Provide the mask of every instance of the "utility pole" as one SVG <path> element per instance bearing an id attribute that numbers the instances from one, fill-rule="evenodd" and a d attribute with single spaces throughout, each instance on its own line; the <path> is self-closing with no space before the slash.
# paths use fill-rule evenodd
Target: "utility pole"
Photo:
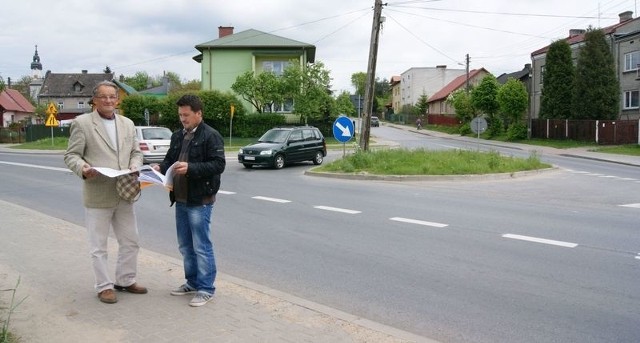
<path id="1" fill-rule="evenodd" d="M 367 152 L 369 147 L 370 127 L 370 119 L 372 114 L 374 99 L 375 77 L 379 35 L 381 23 L 381 12 L 383 4 L 382 4 L 381 0 L 375 0 L 374 9 L 369 55 L 366 81 L 365 86 L 365 97 L 364 112 L 362 117 L 360 143 L 360 149 Z"/>
<path id="2" fill-rule="evenodd" d="M 470 90 L 469 77 L 469 67 L 470 61 L 469 54 L 466 54 L 466 92 L 468 96 Z"/>

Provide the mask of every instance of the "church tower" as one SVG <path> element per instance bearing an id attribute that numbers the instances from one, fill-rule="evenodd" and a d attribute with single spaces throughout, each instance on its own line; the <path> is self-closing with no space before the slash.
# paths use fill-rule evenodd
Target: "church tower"
<path id="1" fill-rule="evenodd" d="M 35 47 L 35 51 L 31 65 L 32 76 L 32 80 L 29 85 L 30 94 L 31 98 L 37 102 L 39 93 L 42 86 L 44 80 L 42 76 L 42 65 L 40 61 L 40 58 L 38 54 L 37 45 Z"/>

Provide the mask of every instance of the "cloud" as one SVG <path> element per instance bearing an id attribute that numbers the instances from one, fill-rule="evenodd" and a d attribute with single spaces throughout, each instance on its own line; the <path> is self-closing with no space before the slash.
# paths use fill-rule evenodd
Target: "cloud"
<path id="1" fill-rule="evenodd" d="M 0 56 L 0 76 L 16 80 L 30 73 L 30 65 L 36 43 L 45 70 L 56 72 L 100 72 L 108 65 L 118 74 L 129 76 L 143 70 L 152 75 L 160 75 L 166 71 L 176 72 L 186 80 L 200 79 L 200 65 L 191 58 L 198 54 L 195 45 L 217 39 L 219 26 L 233 26 L 237 32 L 253 28 L 317 46 L 316 57 L 330 70 L 335 90 L 351 90 L 350 74 L 367 70 L 374 0 L 338 0 L 312 1 L 278 0 L 267 1 L 237 0 L 223 3 L 204 0 L 129 1 L 125 2 L 97 0 L 92 1 L 64 0 L 45 2 L 34 0 L 22 0 L 3 3 L 3 28 L 0 39 L 3 52 Z M 376 73 L 379 78 L 389 78 L 413 67 L 432 67 L 445 64 L 450 68 L 464 68 L 465 55 L 470 54 L 471 69 L 483 67 L 496 75 L 523 69 L 523 65 L 530 62 L 530 53 L 568 35 L 569 29 L 608 26 L 618 22 L 618 13 L 635 9 L 635 1 L 610 1 L 599 4 L 577 0 L 556 1 L 546 0 L 486 0 L 478 3 L 464 0 L 428 1 L 387 1 L 382 13 L 386 18 L 380 36 Z"/>

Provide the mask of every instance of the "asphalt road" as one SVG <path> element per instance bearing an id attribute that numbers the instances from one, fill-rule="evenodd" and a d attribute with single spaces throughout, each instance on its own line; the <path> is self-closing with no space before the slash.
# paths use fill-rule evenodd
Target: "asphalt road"
<path id="1" fill-rule="evenodd" d="M 447 342 L 637 342 L 640 337 L 640 254 L 640 239 L 638 232 L 640 175 L 638 167 L 544 155 L 560 167 L 554 171 L 516 179 L 403 182 L 343 180 L 304 176 L 304 171 L 313 165 L 305 163 L 280 170 L 245 169 L 231 157 L 214 211 L 214 237 L 220 270 L 230 274 L 405 330 Z M 60 156 L 8 154 L 0 153 L 0 197 L 81 225 L 83 220 L 79 181 L 65 169 Z M 137 207 L 142 243 L 146 248 L 177 257 L 172 213 L 165 191 L 157 187 L 145 189 Z M 409 146 L 456 146 L 459 142 L 380 127 L 371 134 Z M 342 153 L 333 152 L 328 161 Z"/>

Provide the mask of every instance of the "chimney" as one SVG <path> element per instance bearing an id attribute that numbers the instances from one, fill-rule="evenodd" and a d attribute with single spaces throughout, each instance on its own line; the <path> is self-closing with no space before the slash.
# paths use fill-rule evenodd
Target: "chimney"
<path id="1" fill-rule="evenodd" d="M 620 22 L 620 23 L 625 22 L 629 20 L 633 19 L 633 11 L 626 11 L 619 14 Z"/>
<path id="2" fill-rule="evenodd" d="M 226 36 L 231 35 L 234 33 L 234 27 L 230 26 L 220 26 L 218 27 L 219 31 L 219 38 L 222 38 Z"/>
<path id="3" fill-rule="evenodd" d="M 582 29 L 570 29 L 569 33 L 569 37 L 571 37 L 578 36 L 578 35 L 586 33 L 586 30 Z"/>

